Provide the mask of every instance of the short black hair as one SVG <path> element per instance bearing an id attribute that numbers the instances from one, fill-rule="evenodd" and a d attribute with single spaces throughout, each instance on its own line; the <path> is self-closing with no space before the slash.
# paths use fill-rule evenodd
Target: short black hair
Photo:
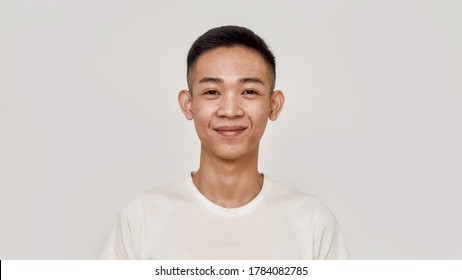
<path id="1" fill-rule="evenodd" d="M 240 46 L 249 48 L 258 52 L 269 66 L 270 74 L 272 74 L 272 89 L 274 87 L 276 76 L 276 68 L 275 57 L 263 39 L 257 35 L 251 30 L 247 28 L 238 26 L 229 25 L 214 28 L 209 30 L 199 37 L 192 45 L 188 53 L 187 60 L 187 73 L 188 85 L 190 85 L 189 74 L 200 56 L 206 52 L 219 47 L 231 47 Z"/>

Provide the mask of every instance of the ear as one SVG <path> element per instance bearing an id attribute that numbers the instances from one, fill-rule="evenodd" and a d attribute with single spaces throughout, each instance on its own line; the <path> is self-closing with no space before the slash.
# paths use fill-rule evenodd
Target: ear
<path id="1" fill-rule="evenodd" d="M 276 90 L 272 93 L 271 98 L 271 111 L 269 117 L 269 118 L 271 121 L 275 121 L 278 117 L 281 112 L 284 105 L 285 99 L 283 92 L 279 90 Z"/>
<path id="2" fill-rule="evenodd" d="M 193 119 L 192 108 L 192 97 L 191 93 L 187 90 L 181 90 L 179 93 L 178 97 L 178 101 L 181 109 L 183 113 L 188 120 L 192 120 Z"/>

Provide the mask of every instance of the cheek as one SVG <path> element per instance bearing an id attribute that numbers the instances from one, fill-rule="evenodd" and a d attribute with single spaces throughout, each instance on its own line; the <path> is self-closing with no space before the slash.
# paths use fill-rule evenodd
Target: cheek
<path id="1" fill-rule="evenodd" d="M 214 111 L 209 108 L 208 110 L 206 106 L 195 106 L 197 107 L 193 107 L 193 119 L 196 130 L 199 135 L 200 136 L 205 133 L 205 132 L 210 125 L 210 123 L 213 117 L 213 112 Z"/>
<path id="2" fill-rule="evenodd" d="M 196 101 L 194 98 L 191 107 L 192 113 L 195 121 L 196 120 L 200 120 L 206 118 L 206 117 L 209 113 L 207 112 L 209 111 L 208 106 L 204 106 L 207 104 L 201 104 L 203 103 Z"/>
<path id="3" fill-rule="evenodd" d="M 255 106 L 249 106 L 247 109 L 248 114 L 252 116 L 251 118 L 257 123 L 259 124 L 266 123 L 268 119 L 270 112 L 269 105 L 265 103 L 262 104 L 260 103 L 256 104 L 252 104 Z"/>
<path id="4" fill-rule="evenodd" d="M 254 111 L 252 115 L 251 120 L 253 128 L 254 133 L 254 137 L 257 137 L 259 140 L 263 135 L 268 121 L 269 111 L 265 110 L 261 110 L 261 106 L 258 111 Z"/>
<path id="5" fill-rule="evenodd" d="M 193 118 L 196 129 L 203 129 L 203 127 L 208 125 L 207 120 L 208 122 L 208 119 L 204 113 L 205 112 L 199 111 L 197 112 L 195 112 Z"/>

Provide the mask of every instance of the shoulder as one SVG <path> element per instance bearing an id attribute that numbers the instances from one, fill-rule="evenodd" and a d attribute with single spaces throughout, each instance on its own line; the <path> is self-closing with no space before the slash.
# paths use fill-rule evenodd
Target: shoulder
<path id="1" fill-rule="evenodd" d="M 188 188 L 188 184 L 190 180 L 187 176 L 180 179 L 171 183 L 155 187 L 140 194 L 136 197 L 140 200 L 143 201 L 159 198 L 179 197 L 183 196 Z"/>
<path id="2" fill-rule="evenodd" d="M 334 223 L 335 218 L 331 211 L 328 208 L 320 199 L 313 195 L 300 190 L 292 186 L 287 185 L 276 181 L 270 178 L 265 178 L 268 182 L 269 188 L 271 188 L 271 200 L 276 203 L 280 203 L 285 205 L 293 209 L 296 209 L 300 212 L 304 212 L 316 218 L 316 220 L 325 222 L 329 221 Z"/>
<path id="3" fill-rule="evenodd" d="M 123 217 L 140 217 L 144 216 L 144 213 L 154 210 L 162 210 L 162 209 L 175 207 L 176 203 L 180 203 L 183 201 L 187 200 L 188 184 L 187 178 L 186 177 L 172 183 L 152 188 L 139 194 L 127 204 L 122 210 L 120 215 Z"/>
<path id="4" fill-rule="evenodd" d="M 277 181 L 269 177 L 264 176 L 267 186 L 270 190 L 272 199 L 283 202 L 289 202 L 299 204 L 299 203 L 306 204 L 315 205 L 321 202 L 319 199 L 313 195 L 300 190 L 294 187 Z"/>

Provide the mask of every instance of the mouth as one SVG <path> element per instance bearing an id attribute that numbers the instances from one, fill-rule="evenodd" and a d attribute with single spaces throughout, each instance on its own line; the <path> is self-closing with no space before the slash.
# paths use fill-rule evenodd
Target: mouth
<path id="1" fill-rule="evenodd" d="M 213 129 L 220 134 L 220 135 L 230 137 L 237 136 L 244 132 L 247 128 L 248 127 L 242 126 L 221 126 Z"/>

